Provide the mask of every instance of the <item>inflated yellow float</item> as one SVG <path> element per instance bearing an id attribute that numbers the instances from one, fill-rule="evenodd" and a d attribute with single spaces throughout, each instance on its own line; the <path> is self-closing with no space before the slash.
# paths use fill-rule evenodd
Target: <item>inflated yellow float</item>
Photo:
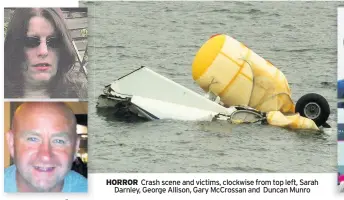
<path id="1" fill-rule="evenodd" d="M 297 129 L 311 129 L 318 130 L 320 126 L 328 127 L 327 120 L 330 113 L 330 108 L 325 98 L 320 95 L 313 93 L 307 94 L 300 98 L 295 106 L 292 100 L 290 87 L 287 80 L 283 73 L 271 63 L 258 55 L 242 43 L 227 35 L 221 34 L 212 37 L 200 48 L 195 57 L 192 66 L 192 75 L 197 84 L 206 92 L 210 92 L 219 97 L 226 107 L 233 106 L 247 106 L 262 112 L 266 113 L 267 122 L 272 125 Z"/>

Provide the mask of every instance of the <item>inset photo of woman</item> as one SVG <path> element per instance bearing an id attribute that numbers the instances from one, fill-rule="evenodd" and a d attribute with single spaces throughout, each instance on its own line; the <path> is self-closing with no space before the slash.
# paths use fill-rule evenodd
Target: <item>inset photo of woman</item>
<path id="1" fill-rule="evenodd" d="M 4 97 L 7 99 L 73 99 L 86 100 L 87 94 L 87 8 L 6 8 L 5 15 L 4 74 Z"/>

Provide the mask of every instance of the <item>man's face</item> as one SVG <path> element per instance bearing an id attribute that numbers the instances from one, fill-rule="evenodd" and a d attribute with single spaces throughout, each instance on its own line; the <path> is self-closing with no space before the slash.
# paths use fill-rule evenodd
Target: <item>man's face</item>
<path id="1" fill-rule="evenodd" d="M 13 131 L 14 145 L 14 162 L 17 167 L 19 173 L 17 173 L 17 183 L 21 181 L 27 185 L 37 191 L 52 191 L 62 184 L 65 176 L 71 168 L 75 153 L 78 147 L 78 143 L 75 131 L 75 128 L 72 127 L 71 120 L 66 117 L 62 112 L 47 109 L 43 112 L 41 108 L 37 110 L 31 110 L 30 113 L 26 112 L 18 117 L 17 122 Z"/>
<path id="2" fill-rule="evenodd" d="M 55 35 L 54 27 L 46 18 L 38 16 L 30 18 L 28 29 L 24 50 L 26 57 L 26 61 L 23 67 L 27 70 L 23 70 L 26 81 L 34 84 L 47 82 L 51 80 L 51 78 L 55 76 L 57 72 L 58 62 L 59 57 L 58 52 L 57 46 L 58 42 L 58 36 Z"/>

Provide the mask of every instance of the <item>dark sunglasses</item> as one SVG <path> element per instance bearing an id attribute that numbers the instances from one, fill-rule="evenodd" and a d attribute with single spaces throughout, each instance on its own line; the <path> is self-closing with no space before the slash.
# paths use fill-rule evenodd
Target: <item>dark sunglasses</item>
<path id="1" fill-rule="evenodd" d="M 41 39 L 39 37 L 35 36 L 26 36 L 25 39 L 24 46 L 28 48 L 34 48 L 39 46 L 41 42 Z M 47 46 L 51 48 L 58 48 L 60 46 L 61 42 L 59 38 L 58 37 L 50 36 L 52 37 L 47 37 L 46 42 Z"/>

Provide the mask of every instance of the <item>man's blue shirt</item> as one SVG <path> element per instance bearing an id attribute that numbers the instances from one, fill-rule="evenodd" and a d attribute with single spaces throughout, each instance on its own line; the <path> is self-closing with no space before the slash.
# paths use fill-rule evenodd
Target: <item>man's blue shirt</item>
<path id="1" fill-rule="evenodd" d="M 344 79 L 342 80 L 338 80 L 338 98 L 344 98 Z"/>

